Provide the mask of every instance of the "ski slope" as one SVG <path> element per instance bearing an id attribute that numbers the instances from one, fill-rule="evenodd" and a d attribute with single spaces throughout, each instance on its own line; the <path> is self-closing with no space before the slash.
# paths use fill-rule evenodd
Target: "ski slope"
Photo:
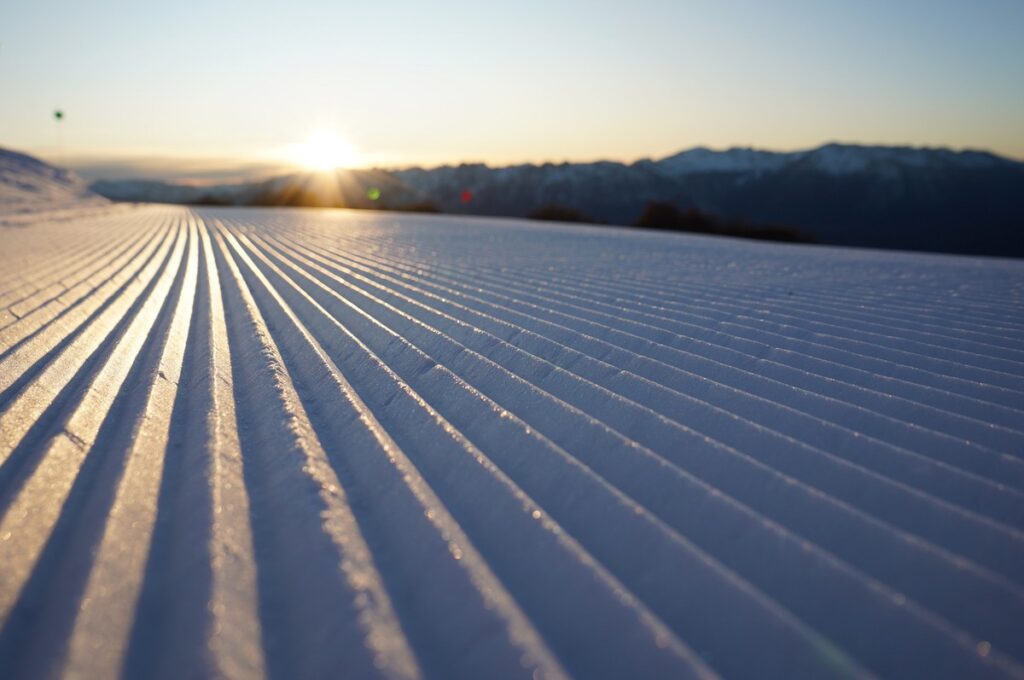
<path id="1" fill-rule="evenodd" d="M 218 209 L 148 206 L 0 227 L 0 672 L 4 678 L 251 678 L 631 678 L 1024 677 L 1024 266 L 1021 262 L 781 245 L 629 230 L 515 221 L 336 211 Z"/>

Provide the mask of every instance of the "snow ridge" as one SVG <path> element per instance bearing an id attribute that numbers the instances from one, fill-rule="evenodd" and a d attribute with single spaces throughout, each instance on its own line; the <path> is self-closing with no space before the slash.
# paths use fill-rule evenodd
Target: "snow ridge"
<path id="1" fill-rule="evenodd" d="M 6 149 L 0 148 L 0 216 L 19 213 L 75 207 L 85 204 L 106 204 L 106 200 L 90 191 L 85 183 L 73 173 L 47 164 L 30 156 Z"/>
<path id="2" fill-rule="evenodd" d="M 1019 262 L 776 245 L 621 229 L 383 213 L 145 206 L 0 229 L 0 662 L 5 677 L 374 677 L 397 678 L 1024 677 L 1024 267 Z"/>

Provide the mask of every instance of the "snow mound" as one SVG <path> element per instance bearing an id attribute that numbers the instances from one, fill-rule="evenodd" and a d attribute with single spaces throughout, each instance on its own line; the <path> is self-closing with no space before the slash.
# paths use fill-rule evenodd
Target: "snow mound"
<path id="1" fill-rule="evenodd" d="M 145 206 L 65 221 L 42 220 L 0 233 L 0 661 L 3 677 L 598 678 L 1022 677 L 1024 655 L 1024 263 L 758 243 L 634 230 L 370 212 Z"/>
<path id="2" fill-rule="evenodd" d="M 6 149 L 0 148 L 0 214 L 6 214 L 79 207 L 85 205 L 105 204 L 107 201 L 89 190 L 86 184 L 73 173 L 67 170 L 55 167 L 28 155 Z"/>

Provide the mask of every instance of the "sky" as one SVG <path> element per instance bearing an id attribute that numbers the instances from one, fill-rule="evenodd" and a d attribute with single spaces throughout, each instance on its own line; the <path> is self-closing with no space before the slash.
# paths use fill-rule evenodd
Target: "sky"
<path id="1" fill-rule="evenodd" d="M 1024 159 L 1024 3 L 1020 0 L 773 0 L 518 0 L 511 2 L 292 0 L 232 2 L 217 0 L 167 2 L 14 0 L 0 4 L 0 146 L 26 151 L 94 175 L 198 179 L 263 174 L 295 161 L 295 145 L 325 131 L 344 143 L 352 165 L 390 167 L 479 161 L 497 165 L 525 162 L 656 159 L 693 146 L 801 149 L 831 141 L 980 148 Z M 59 125 L 52 116 L 58 107 L 66 116 Z"/>

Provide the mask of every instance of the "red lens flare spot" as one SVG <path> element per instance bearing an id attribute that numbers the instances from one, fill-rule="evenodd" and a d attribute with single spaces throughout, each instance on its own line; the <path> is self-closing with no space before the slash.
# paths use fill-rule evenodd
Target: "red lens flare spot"
<path id="1" fill-rule="evenodd" d="M 462 203 L 467 204 L 471 202 L 473 198 L 473 194 L 471 190 L 466 189 L 461 192 L 461 199 Z"/>

